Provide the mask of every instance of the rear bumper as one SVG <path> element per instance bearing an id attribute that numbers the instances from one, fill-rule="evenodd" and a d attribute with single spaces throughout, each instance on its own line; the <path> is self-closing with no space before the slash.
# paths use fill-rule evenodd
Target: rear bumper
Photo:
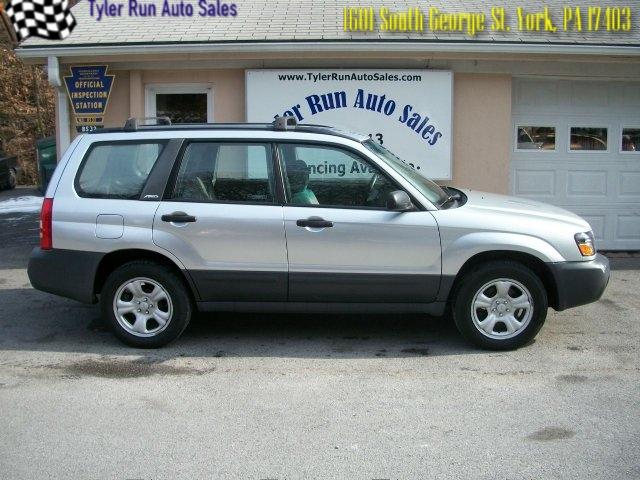
<path id="1" fill-rule="evenodd" d="M 602 295 L 608 283 L 610 276 L 609 260 L 601 254 L 597 254 L 594 260 L 582 262 L 564 262 L 547 264 L 553 275 L 557 291 L 557 300 L 554 308 L 559 311 L 597 301 Z"/>
<path id="2" fill-rule="evenodd" d="M 57 249 L 43 250 L 36 246 L 31 253 L 27 271 L 32 286 L 36 289 L 85 303 L 96 303 L 97 299 L 94 293 L 94 282 L 98 266 L 104 254 L 97 252 L 91 252 Z"/>

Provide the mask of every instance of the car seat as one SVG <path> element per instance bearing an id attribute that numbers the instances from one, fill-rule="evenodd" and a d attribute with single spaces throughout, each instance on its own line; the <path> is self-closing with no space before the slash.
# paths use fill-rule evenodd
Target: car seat
<path id="1" fill-rule="evenodd" d="M 207 144 L 193 144 L 190 148 L 189 156 L 187 165 L 179 180 L 177 192 L 176 193 L 178 198 L 187 199 L 194 201 L 208 201 L 215 200 L 214 189 L 215 180 L 213 174 L 214 161 L 216 150 L 212 150 Z"/>

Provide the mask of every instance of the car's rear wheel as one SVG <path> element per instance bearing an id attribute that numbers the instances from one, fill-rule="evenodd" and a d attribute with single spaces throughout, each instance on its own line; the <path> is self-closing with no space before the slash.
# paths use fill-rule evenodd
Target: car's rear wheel
<path id="1" fill-rule="evenodd" d="M 535 273 L 520 263 L 509 261 L 496 261 L 480 265 L 465 275 L 457 289 L 452 309 L 455 323 L 461 334 L 470 341 L 483 348 L 498 350 L 507 350 L 517 348 L 530 342 L 537 334 L 545 322 L 548 306 L 547 294 L 543 283 Z"/>
<path id="2" fill-rule="evenodd" d="M 108 321 L 117 337 L 129 345 L 141 348 L 155 348 L 163 346 L 179 337 L 189 323 L 193 310 L 191 298 L 183 280 L 169 268 L 155 262 L 143 261 L 135 261 L 126 264 L 115 270 L 107 279 L 102 290 L 101 299 L 101 306 L 104 317 Z"/>

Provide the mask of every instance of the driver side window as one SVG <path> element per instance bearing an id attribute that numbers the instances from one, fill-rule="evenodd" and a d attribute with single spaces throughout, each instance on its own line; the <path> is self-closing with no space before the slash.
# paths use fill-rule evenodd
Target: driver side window
<path id="1" fill-rule="evenodd" d="M 388 194 L 398 188 L 380 169 L 363 158 L 350 152 L 338 148 L 305 144 L 280 144 L 279 147 L 284 175 L 287 204 L 297 206 L 311 206 L 369 208 L 385 208 Z"/>

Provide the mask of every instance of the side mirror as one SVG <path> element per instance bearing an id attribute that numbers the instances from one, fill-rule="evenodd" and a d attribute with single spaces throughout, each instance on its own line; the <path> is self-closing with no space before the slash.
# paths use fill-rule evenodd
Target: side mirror
<path id="1" fill-rule="evenodd" d="M 388 210 L 400 212 L 413 211 L 415 208 L 409 196 L 406 192 L 401 190 L 397 190 L 389 193 L 386 205 Z"/>

